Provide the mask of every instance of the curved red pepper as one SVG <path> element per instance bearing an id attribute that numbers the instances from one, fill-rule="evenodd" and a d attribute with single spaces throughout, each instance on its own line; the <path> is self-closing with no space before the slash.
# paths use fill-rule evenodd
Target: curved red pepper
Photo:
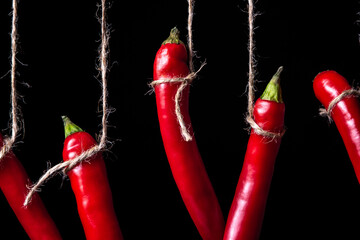
<path id="1" fill-rule="evenodd" d="M 206 240 L 217 240 L 222 239 L 224 228 L 224 222 L 222 213 L 216 196 L 206 171 L 195 141 L 193 140 L 187 142 L 183 140 L 180 132 L 180 128 L 175 115 L 175 105 L 174 100 L 176 92 L 180 84 L 178 83 L 163 83 L 155 86 L 156 101 L 161 133 L 165 149 L 172 173 L 186 207 L 202 238 Z M 178 30 L 174 28 L 171 33 L 170 38 L 166 40 L 156 54 L 154 65 L 154 80 L 184 77 L 188 75 L 189 71 L 187 63 L 187 52 L 184 44 L 179 41 L 178 36 Z M 193 134 L 191 127 L 191 123 L 188 111 L 188 99 L 189 89 L 187 86 L 181 97 L 181 109 L 186 125 L 190 127 L 190 134 Z"/>
<path id="2" fill-rule="evenodd" d="M 360 106 L 356 97 L 351 96 L 345 98 L 336 104 L 332 110 L 331 116 L 335 123 L 344 143 L 353 166 L 359 183 L 360 183 Z M 343 76 L 334 71 L 325 71 L 318 74 L 315 78 L 313 84 L 314 92 L 317 98 L 324 106 L 327 110 L 330 102 L 344 91 L 351 89 L 351 87 Z"/>
<path id="3" fill-rule="evenodd" d="M 35 240 L 58 240 L 62 239 L 55 224 L 49 215 L 41 199 L 36 192 L 31 203 L 26 207 L 22 206 L 28 190 L 27 186 L 31 183 L 24 168 L 21 163 L 17 158 L 14 153 L 10 152 L 2 159 L 0 167 L 0 187 L 11 207 L 30 239 Z M 0 133 L 0 147 L 3 147 L 3 138 Z"/>
<path id="4" fill-rule="evenodd" d="M 101 153 L 99 153 L 87 160 L 86 160 L 68 172 L 72 189 L 76 198 L 77 206 L 79 214 L 85 233 L 87 240 L 122 240 L 123 238 L 113 206 L 112 195 L 107 176 L 105 164 Z M 64 116 L 65 132 L 66 138 L 64 143 L 63 156 L 63 160 L 66 161 L 73 159 L 88 149 L 94 146 L 97 142 L 89 134 L 83 131 Z"/>
<path id="5" fill-rule="evenodd" d="M 253 240 L 259 238 L 266 205 L 267 198 L 273 173 L 274 166 L 276 158 L 281 142 L 281 138 L 270 139 L 257 134 L 252 129 L 248 144 L 243 165 L 236 189 L 234 197 L 227 220 L 224 237 L 223 240 Z M 285 106 L 281 98 L 281 92 L 279 84 L 275 92 L 271 87 L 272 81 L 279 77 L 275 75 L 265 91 L 262 97 L 255 102 L 253 115 L 255 122 L 264 130 L 275 133 L 281 133 L 284 128 L 284 122 Z M 270 88 L 270 95 L 276 95 L 268 99 L 272 100 L 264 100 L 269 93 Z"/>

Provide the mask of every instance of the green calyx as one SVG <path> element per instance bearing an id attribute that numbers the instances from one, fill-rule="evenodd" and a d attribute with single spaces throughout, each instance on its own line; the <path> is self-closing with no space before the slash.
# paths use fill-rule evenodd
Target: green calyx
<path id="1" fill-rule="evenodd" d="M 164 45 L 169 43 L 172 44 L 185 44 L 179 39 L 180 33 L 180 31 L 175 27 L 171 29 L 169 37 L 162 43 Z"/>
<path id="2" fill-rule="evenodd" d="M 77 132 L 83 132 L 83 131 L 80 127 L 76 125 L 66 116 L 62 116 L 63 124 L 64 122 L 65 138 L 66 138 L 70 135 Z"/>
<path id="3" fill-rule="evenodd" d="M 277 71 L 273 76 L 260 98 L 263 100 L 273 101 L 279 103 L 283 103 L 282 94 L 280 83 L 280 75 L 283 69 L 282 65 L 281 67 L 279 67 Z"/>

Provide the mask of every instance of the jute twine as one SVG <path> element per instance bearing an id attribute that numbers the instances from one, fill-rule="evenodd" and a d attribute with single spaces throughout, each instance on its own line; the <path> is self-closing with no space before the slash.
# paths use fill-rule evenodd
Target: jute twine
<path id="1" fill-rule="evenodd" d="M 101 0 L 101 17 L 99 17 L 99 21 L 101 25 L 101 43 L 99 49 L 99 70 L 101 74 L 101 80 L 102 94 L 101 98 L 102 106 L 102 129 L 100 135 L 100 139 L 99 144 L 94 146 L 86 151 L 82 153 L 73 159 L 65 162 L 60 163 L 51 168 L 46 171 L 34 185 L 30 188 L 23 205 L 26 206 L 31 202 L 31 199 L 35 192 L 40 191 L 40 187 L 48 180 L 52 177 L 59 173 L 65 174 L 84 161 L 92 160 L 90 158 L 99 152 L 106 150 L 107 136 L 107 118 L 110 112 L 108 108 L 107 101 L 107 97 L 108 93 L 107 88 L 108 58 L 109 50 L 109 38 L 110 36 L 108 27 L 106 21 L 106 0 Z"/>
<path id="2" fill-rule="evenodd" d="M 188 31 L 188 35 L 187 40 L 189 52 L 189 68 L 191 73 L 195 72 L 194 71 L 193 58 L 195 54 L 193 50 L 193 49 L 192 26 L 194 12 L 194 8 L 195 0 L 188 0 L 188 19 L 187 23 L 188 25 L 187 27 Z"/>
<path id="3" fill-rule="evenodd" d="M 356 97 L 360 97 L 360 90 L 359 88 L 355 89 L 351 88 L 353 89 L 346 90 L 344 91 L 332 100 L 329 104 L 327 109 L 323 108 L 320 108 L 319 110 L 319 114 L 324 117 L 328 117 L 328 118 L 330 122 L 332 121 L 331 114 L 334 107 L 341 101 L 345 98 L 352 97 L 352 96 Z"/>
<path id="4" fill-rule="evenodd" d="M 155 80 L 149 84 L 153 87 L 157 85 L 165 83 L 181 83 L 176 92 L 174 102 L 175 100 L 175 113 L 180 127 L 180 131 L 182 136 L 185 141 L 190 141 L 193 139 L 184 120 L 183 116 L 181 112 L 181 99 L 182 93 L 187 86 L 192 83 L 198 73 L 206 64 L 205 61 L 196 72 L 192 72 L 185 77 L 183 78 L 177 78 L 167 79 Z"/>
<path id="5" fill-rule="evenodd" d="M 263 129 L 257 124 L 253 118 L 254 105 L 255 93 L 255 85 L 256 79 L 255 81 L 256 71 L 256 61 L 254 51 L 255 53 L 254 27 L 254 25 L 256 14 L 254 8 L 253 0 L 248 0 L 248 13 L 249 35 L 248 46 L 249 56 L 249 60 L 248 58 L 249 63 L 248 70 L 249 70 L 248 77 L 248 111 L 247 115 L 246 120 L 255 133 L 264 137 L 272 139 L 280 138 L 285 134 L 285 130 L 279 133 L 270 132 Z"/>
<path id="6" fill-rule="evenodd" d="M 184 90 L 189 85 L 190 85 L 197 75 L 206 64 L 206 62 L 202 63 L 200 67 L 197 71 L 194 70 L 193 59 L 195 54 L 193 50 L 192 30 L 192 26 L 194 11 L 194 6 L 195 0 L 188 0 L 188 16 L 187 27 L 188 31 L 187 42 L 189 54 L 189 67 L 190 73 L 186 77 L 180 78 L 163 79 L 157 80 L 152 81 L 149 85 L 154 88 L 157 85 L 165 83 L 181 83 L 175 95 L 175 114 L 180 127 L 180 131 L 182 136 L 185 141 L 192 141 L 193 137 L 189 130 L 190 126 L 187 126 L 182 115 L 180 105 L 181 107 L 181 97 Z"/>
<path id="7" fill-rule="evenodd" d="M 16 78 L 16 65 L 17 43 L 18 34 L 17 32 L 18 10 L 18 5 L 17 0 L 12 0 L 12 20 L 11 43 L 11 137 L 6 137 L 4 140 L 4 144 L 0 151 L 0 164 L 6 154 L 10 152 L 16 140 L 17 135 L 19 128 L 18 123 L 17 112 L 18 108 L 17 103 Z"/>

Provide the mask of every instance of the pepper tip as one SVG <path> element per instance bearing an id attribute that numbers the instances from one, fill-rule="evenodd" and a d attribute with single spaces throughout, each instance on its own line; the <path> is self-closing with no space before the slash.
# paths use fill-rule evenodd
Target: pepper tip
<path id="1" fill-rule="evenodd" d="M 83 132 L 83 131 L 80 127 L 75 124 L 66 116 L 61 116 L 64 124 L 65 138 L 66 138 L 70 135 L 77 132 Z"/>
<path id="2" fill-rule="evenodd" d="M 279 103 L 283 103 L 281 87 L 280 86 L 280 75 L 283 70 L 283 66 L 280 66 L 277 71 L 273 76 L 270 81 L 266 87 L 265 91 L 263 93 L 260 98 L 264 100 L 274 101 L 275 102 Z"/>
<path id="3" fill-rule="evenodd" d="M 273 82 L 276 84 L 279 84 L 280 82 L 280 76 L 283 70 L 283 66 L 280 66 L 277 71 L 273 76 L 271 80 Z"/>

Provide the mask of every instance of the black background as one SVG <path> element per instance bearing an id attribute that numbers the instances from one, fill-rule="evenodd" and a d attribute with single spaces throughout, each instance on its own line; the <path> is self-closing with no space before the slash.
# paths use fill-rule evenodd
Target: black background
<path id="1" fill-rule="evenodd" d="M 313 94 L 312 80 L 319 71 L 334 69 L 347 78 L 351 84 L 358 87 L 360 79 L 359 65 L 360 55 L 358 35 L 360 29 L 357 23 L 360 6 L 359 1 L 294 1 L 276 0 L 255 2 L 259 15 L 256 20 L 257 71 L 257 98 L 261 94 L 272 75 L 281 64 L 285 67 L 282 76 L 283 97 L 286 104 L 286 130 L 276 164 L 260 239 L 325 239 L 331 237 L 343 239 L 359 239 L 360 211 L 360 195 L 359 186 L 346 151 L 335 125 L 318 116 L 320 104 Z M 200 239 L 198 234 L 183 204 L 171 174 L 163 148 L 158 124 L 154 94 L 147 94 L 152 76 L 152 66 L 155 54 L 172 27 L 177 26 L 182 32 L 182 38 L 186 39 L 187 1 L 128 1 L 112 0 L 107 16 L 112 29 L 110 44 L 109 105 L 117 110 L 109 116 L 109 138 L 114 144 L 110 153 L 106 153 L 106 161 L 116 211 L 125 239 Z M 60 162 L 64 137 L 61 115 L 67 115 L 82 128 L 93 135 L 100 132 L 101 114 L 98 110 L 101 91 L 96 63 L 100 34 L 100 26 L 96 18 L 98 1 L 39 1 L 19 1 L 19 13 L 18 92 L 23 96 L 19 102 L 23 116 L 25 128 L 14 151 L 25 167 L 31 179 L 35 182 L 47 167 L 47 161 L 54 165 Z M 206 58 L 207 64 L 191 87 L 190 112 L 199 149 L 225 216 L 228 212 L 241 168 L 248 138 L 247 125 L 244 120 L 247 102 L 246 93 L 248 56 L 247 49 L 247 2 L 242 0 L 214 1 L 199 1 L 195 3 L 193 42 L 198 56 L 194 61 L 197 68 Z M 40 194 L 64 239 L 84 239 L 83 231 L 77 214 L 75 202 L 68 179 L 61 188 L 61 177 L 57 176 L 47 183 Z M 0 76 L 0 127 L 8 135 L 10 81 L 10 49 L 11 1 L 2 1 L 0 8 Z M 27 239 L 26 235 L 2 195 L 0 201 L 0 239 Z"/>

